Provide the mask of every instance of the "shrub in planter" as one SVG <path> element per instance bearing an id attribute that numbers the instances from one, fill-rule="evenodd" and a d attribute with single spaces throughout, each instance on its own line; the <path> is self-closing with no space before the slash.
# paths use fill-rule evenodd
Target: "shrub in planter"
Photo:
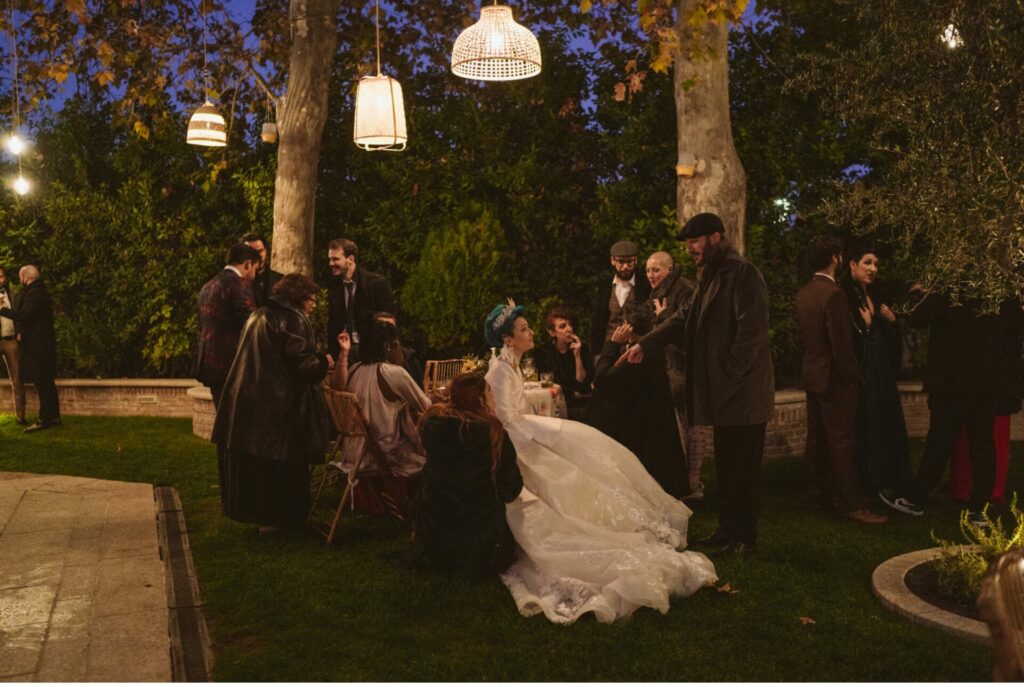
<path id="1" fill-rule="evenodd" d="M 943 547 L 942 556 L 933 562 L 941 591 L 952 599 L 962 603 L 974 603 L 980 591 L 982 579 L 990 564 L 1011 548 L 1024 545 L 1024 514 L 1017 507 L 1017 497 L 1014 493 L 1010 506 L 1008 517 L 1012 527 L 1006 528 L 1000 518 L 990 518 L 987 505 L 982 513 L 985 525 L 975 525 L 968 520 L 969 510 L 962 511 L 960 518 L 960 527 L 967 544 L 958 544 L 932 537 L 934 541 Z"/>

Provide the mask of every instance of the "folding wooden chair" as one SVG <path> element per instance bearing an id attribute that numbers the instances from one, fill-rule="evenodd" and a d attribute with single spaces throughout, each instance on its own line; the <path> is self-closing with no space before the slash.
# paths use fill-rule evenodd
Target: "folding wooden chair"
<path id="1" fill-rule="evenodd" d="M 354 394 L 325 387 L 324 392 L 331 419 L 339 435 L 329 448 L 322 477 L 310 511 L 310 519 L 313 526 L 325 536 L 327 545 L 332 544 L 343 509 L 352 504 L 354 487 L 358 484 L 362 485 L 382 503 L 390 514 L 400 521 L 406 521 L 407 504 L 386 461 L 383 451 L 365 424 L 358 399 Z M 333 478 L 344 481 L 345 486 L 330 523 L 317 517 L 315 513 L 325 486 Z M 345 437 L 363 437 L 367 449 L 346 467 L 342 461 L 333 459 L 341 451 Z M 343 467 L 349 468 L 347 474 Z"/>
<path id="2" fill-rule="evenodd" d="M 462 370 L 464 363 L 462 358 L 443 360 L 430 360 L 426 362 L 423 384 L 423 390 L 431 398 L 435 398 L 437 389 L 447 386 Z"/>
<path id="3" fill-rule="evenodd" d="M 1024 681 L 1024 548 L 1011 549 L 991 565 L 983 581 L 978 603 L 980 614 L 989 626 L 989 631 L 996 654 L 996 663 L 993 673 L 994 681 Z"/>

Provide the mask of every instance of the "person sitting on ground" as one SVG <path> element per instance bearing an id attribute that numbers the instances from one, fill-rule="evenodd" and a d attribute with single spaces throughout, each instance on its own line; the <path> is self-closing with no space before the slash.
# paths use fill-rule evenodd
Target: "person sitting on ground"
<path id="1" fill-rule="evenodd" d="M 331 360 L 317 350 L 309 315 L 315 307 L 319 287 L 306 276 L 296 273 L 283 276 L 275 286 L 267 306 L 257 309 L 246 322 L 218 404 L 212 439 L 218 448 L 222 508 L 225 515 L 236 521 L 259 524 L 261 533 L 284 527 L 298 528 L 306 523 L 310 506 L 309 464 L 322 463 L 328 440 L 328 414 L 321 387 Z"/>
<path id="2" fill-rule="evenodd" d="M 384 453 L 387 462 L 394 475 L 407 477 L 419 473 L 425 461 L 416 422 L 431 405 L 431 401 L 403 367 L 386 362 L 391 350 L 398 345 L 396 329 L 392 324 L 370 318 L 358 328 L 363 335 L 360 347 L 361 361 L 349 367 L 347 362 L 352 340 L 344 330 L 338 335 L 339 357 L 330 381 L 331 388 L 352 392 L 359 400 L 367 426 Z M 357 456 L 362 456 L 366 452 L 365 437 L 346 436 L 343 446 L 343 465 L 351 467 Z"/>
<path id="3" fill-rule="evenodd" d="M 560 385 L 565 397 L 570 420 L 583 421 L 586 414 L 586 405 L 591 392 L 591 384 L 594 366 L 593 359 L 588 345 L 582 342 L 575 332 L 575 315 L 567 307 L 559 306 L 549 310 L 545 318 L 546 330 L 552 339 L 536 349 L 534 355 L 537 372 L 542 373 L 552 373 L 554 382 Z"/>
<path id="4" fill-rule="evenodd" d="M 515 544 L 506 521 L 505 504 L 512 501 L 520 494 L 523 484 L 511 440 L 488 406 L 489 388 L 482 374 L 469 372 L 455 376 L 450 385 L 450 402 L 433 405 L 421 419 L 419 426 L 427 459 L 413 504 L 413 553 L 415 562 L 459 576 L 466 576 L 501 573 L 513 561 Z"/>

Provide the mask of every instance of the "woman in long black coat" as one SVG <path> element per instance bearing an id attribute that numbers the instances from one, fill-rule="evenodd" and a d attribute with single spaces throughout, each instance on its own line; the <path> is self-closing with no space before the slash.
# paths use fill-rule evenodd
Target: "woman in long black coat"
<path id="1" fill-rule="evenodd" d="M 237 521 L 259 524 L 261 529 L 302 526 L 308 518 L 310 490 L 309 464 L 322 462 L 328 439 L 328 415 L 321 387 L 329 366 L 325 355 L 317 351 L 308 314 L 313 311 L 319 289 L 313 281 L 300 274 L 287 274 L 276 284 L 268 305 L 256 310 L 247 321 L 241 335 L 239 347 L 225 383 L 211 438 L 218 446 L 222 506 L 224 514 Z"/>
<path id="2" fill-rule="evenodd" d="M 483 376 L 475 373 L 462 373 L 450 383 L 450 403 L 433 405 L 420 421 L 420 434 L 427 456 L 413 504 L 413 537 L 412 558 L 414 562 L 459 576 L 500 573 L 513 561 L 515 547 L 506 520 L 505 504 L 518 497 L 523 485 L 512 442 L 485 402 L 487 386 Z"/>
<path id="3" fill-rule="evenodd" d="M 850 275 L 844 286 L 848 297 L 853 320 L 855 351 L 861 363 L 864 380 L 858 402 L 855 436 L 855 453 L 861 487 L 866 494 L 877 494 L 883 490 L 904 495 L 911 478 L 907 432 L 897 382 L 902 352 L 900 331 L 890 308 L 878 295 L 874 285 L 878 271 L 878 255 L 871 246 L 861 246 L 848 253 Z"/>
<path id="4" fill-rule="evenodd" d="M 664 353 L 655 349 L 646 354 L 639 364 L 614 365 L 626 346 L 651 329 L 654 319 L 653 307 L 645 304 L 628 304 L 623 314 L 626 322 L 613 333 L 611 340 L 605 343 L 598 360 L 594 377 L 594 392 L 588 409 L 590 424 L 630 449 L 640 460 L 644 467 L 667 493 L 679 499 L 689 493 L 686 461 L 679 434 Z"/>

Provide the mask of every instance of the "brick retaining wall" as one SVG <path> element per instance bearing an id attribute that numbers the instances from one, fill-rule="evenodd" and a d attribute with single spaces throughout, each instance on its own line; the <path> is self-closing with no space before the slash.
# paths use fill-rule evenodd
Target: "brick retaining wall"
<path id="1" fill-rule="evenodd" d="M 197 386 L 200 382 L 190 379 L 56 379 L 62 415 L 191 417 L 193 402 L 187 394 L 188 389 Z M 12 390 L 8 379 L 0 379 L 0 413 L 13 414 Z M 36 415 L 38 408 L 38 399 L 34 385 L 26 385 L 27 405 L 27 415 L 31 417 Z"/>
<path id="2" fill-rule="evenodd" d="M 184 417 L 192 417 L 194 435 L 209 438 L 213 423 L 213 408 L 208 389 L 189 379 L 115 379 L 109 380 L 57 379 L 62 415 L 101 415 Z M 776 393 L 776 409 L 766 431 L 765 456 L 767 460 L 802 455 L 806 428 L 805 395 L 800 390 L 781 390 Z M 909 436 L 913 438 L 925 437 L 928 427 L 927 398 L 918 382 L 901 382 L 900 390 Z M 695 428 L 697 449 L 708 456 L 713 450 L 713 439 L 710 428 Z M 0 379 L 0 413 L 13 413 L 10 385 Z M 1024 414 L 1018 413 L 1012 418 L 1011 437 L 1015 440 L 1024 440 Z M 30 384 L 27 388 L 30 417 L 39 406 L 34 388 Z"/>

